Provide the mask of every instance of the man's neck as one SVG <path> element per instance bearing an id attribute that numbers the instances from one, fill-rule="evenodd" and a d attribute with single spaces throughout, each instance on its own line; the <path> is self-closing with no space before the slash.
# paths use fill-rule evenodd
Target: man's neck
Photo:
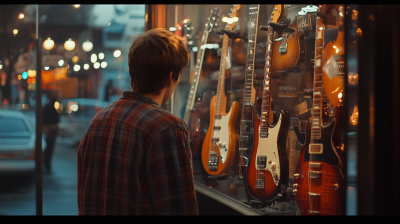
<path id="1" fill-rule="evenodd" d="M 160 93 L 161 94 L 156 95 L 152 94 L 141 94 L 144 96 L 151 99 L 156 102 L 160 107 L 161 105 L 164 97 L 165 91 L 165 89 L 162 89 Z"/>

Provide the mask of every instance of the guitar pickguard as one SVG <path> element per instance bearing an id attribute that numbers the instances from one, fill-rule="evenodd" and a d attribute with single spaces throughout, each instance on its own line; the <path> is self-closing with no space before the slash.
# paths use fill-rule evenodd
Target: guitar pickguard
<path id="1" fill-rule="evenodd" d="M 226 157 L 227 159 L 228 150 L 236 150 L 234 149 L 230 149 L 229 140 L 229 133 L 228 129 L 229 125 L 229 121 L 232 113 L 231 109 L 228 114 L 225 116 L 221 116 L 221 118 L 219 119 L 215 119 L 213 136 L 214 139 L 219 139 L 218 143 L 217 141 L 216 143 L 219 149 L 220 153 L 220 159 L 222 163 L 225 163 Z M 218 127 L 218 128 L 214 128 L 216 127 Z"/>

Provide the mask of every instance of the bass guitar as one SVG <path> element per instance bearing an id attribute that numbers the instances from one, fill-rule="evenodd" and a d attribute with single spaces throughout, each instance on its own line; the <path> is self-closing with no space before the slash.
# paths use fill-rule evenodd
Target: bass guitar
<path id="1" fill-rule="evenodd" d="M 200 45 L 198 52 L 197 60 L 191 86 L 189 92 L 183 121 L 188 125 L 189 129 L 190 141 L 190 146 L 192 153 L 192 157 L 197 157 L 202 146 L 203 141 L 205 137 L 204 128 L 208 124 L 209 120 L 208 115 L 208 110 L 205 114 L 203 110 L 207 110 L 212 96 L 211 92 L 205 92 L 201 101 L 197 99 L 196 94 L 199 82 L 204 56 L 205 48 L 203 47 L 207 42 L 208 37 L 210 32 L 212 32 L 216 24 L 218 17 L 219 10 L 216 8 L 211 11 L 210 17 L 208 19 L 208 23 L 205 24 L 205 29 L 203 33 Z"/>
<path id="2" fill-rule="evenodd" d="M 283 5 L 275 5 L 268 27 L 268 35 L 263 87 L 262 96 L 257 98 L 256 105 L 261 105 L 261 108 L 256 106 L 254 112 L 254 145 L 247 170 L 246 186 L 251 196 L 259 202 L 271 202 L 279 199 L 285 194 L 288 183 L 289 171 L 288 160 L 286 150 L 286 140 L 290 123 L 290 117 L 288 112 L 281 111 L 276 125 L 271 125 L 270 121 L 271 93 L 271 73 L 273 69 L 273 46 L 273 36 L 274 32 L 273 27 L 269 24 L 274 23 L 280 19 L 283 11 Z"/>
<path id="3" fill-rule="evenodd" d="M 345 187 L 343 186 L 344 176 L 340 169 L 342 166 L 342 161 L 338 154 L 337 149 L 341 150 L 342 148 L 336 145 L 340 140 L 343 127 L 343 119 L 339 119 L 342 112 L 342 106 L 337 107 L 335 117 L 331 123 L 323 127 L 323 117 L 327 114 L 323 113 L 323 108 L 328 107 L 323 102 L 322 67 L 324 43 L 324 28 L 323 19 L 317 16 L 316 21 L 315 56 L 314 67 L 314 77 L 313 96 L 312 115 L 307 126 L 306 133 L 306 141 L 302 149 L 294 176 L 293 193 L 294 199 L 300 211 L 303 215 L 341 215 L 343 199 L 343 194 Z M 322 6 L 319 6 L 319 13 L 324 11 Z"/>
<path id="4" fill-rule="evenodd" d="M 202 160 L 203 166 L 207 173 L 213 176 L 221 176 L 230 171 L 234 162 L 236 154 L 236 147 L 235 126 L 239 111 L 239 102 L 233 101 L 230 111 L 226 114 L 227 97 L 225 93 L 225 82 L 226 62 L 226 58 L 228 50 L 229 41 L 228 36 L 224 33 L 222 45 L 221 60 L 219 72 L 217 91 L 217 95 L 211 99 L 210 108 L 210 123 L 209 128 L 203 143 L 202 152 Z M 232 18 L 237 16 L 237 12 L 241 7 L 241 5 L 234 5 L 230 17 Z M 225 29 L 232 32 L 237 22 L 233 22 L 231 24 L 227 23 Z"/>
<path id="5" fill-rule="evenodd" d="M 248 42 L 245 72 L 245 76 L 244 91 L 243 100 L 242 117 L 240 123 L 240 129 L 239 152 L 240 157 L 239 170 L 239 177 L 243 179 L 243 176 L 246 171 L 244 170 L 248 165 L 249 152 L 253 147 L 254 136 L 253 121 L 253 111 L 256 95 L 256 91 L 254 87 L 253 79 L 254 75 L 255 56 L 257 33 L 258 25 L 258 21 L 259 5 L 249 5 L 249 11 Z"/>

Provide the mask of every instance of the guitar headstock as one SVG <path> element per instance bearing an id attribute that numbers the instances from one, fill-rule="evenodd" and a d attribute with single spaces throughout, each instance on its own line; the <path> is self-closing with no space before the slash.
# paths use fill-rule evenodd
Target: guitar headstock
<path id="1" fill-rule="evenodd" d="M 193 28 L 192 23 L 189 18 L 188 18 L 183 21 L 183 23 L 184 37 L 182 38 L 186 38 L 187 44 L 188 46 L 189 44 L 189 48 L 192 44 L 193 46 L 193 39 L 192 41 L 193 36 L 192 34 Z"/>
<path id="2" fill-rule="evenodd" d="M 230 25 L 228 22 L 227 27 L 229 26 L 229 30 L 233 31 L 234 28 L 236 24 L 237 21 L 239 21 L 232 18 L 237 18 L 238 14 L 238 10 L 240 10 L 242 6 L 243 5 L 239 4 L 237 5 L 233 5 L 235 6 L 231 9 L 230 18 L 233 19 L 233 22 Z"/>
<path id="3" fill-rule="evenodd" d="M 205 25 L 208 32 L 212 32 L 212 30 L 213 30 L 215 26 L 217 26 L 216 22 L 219 16 L 219 14 L 220 10 L 216 8 L 212 10 L 211 9 L 211 13 L 208 19 L 208 21 Z"/>
<path id="4" fill-rule="evenodd" d="M 278 23 L 278 19 L 279 21 L 280 19 L 283 15 L 284 11 L 284 5 L 282 4 L 277 4 L 279 5 L 275 5 L 271 15 L 269 23 L 270 22 Z"/>

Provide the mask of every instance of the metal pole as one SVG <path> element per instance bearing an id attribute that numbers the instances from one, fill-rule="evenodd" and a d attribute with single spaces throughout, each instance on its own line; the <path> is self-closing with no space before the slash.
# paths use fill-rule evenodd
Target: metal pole
<path id="1" fill-rule="evenodd" d="M 42 60 L 41 55 L 41 39 L 39 36 L 38 29 L 39 5 L 37 5 L 36 12 L 36 55 L 37 59 L 36 76 L 36 127 L 35 159 L 36 177 L 36 216 L 43 215 L 43 201 L 42 170 L 42 86 L 41 69 L 42 65 L 41 60 Z"/>

